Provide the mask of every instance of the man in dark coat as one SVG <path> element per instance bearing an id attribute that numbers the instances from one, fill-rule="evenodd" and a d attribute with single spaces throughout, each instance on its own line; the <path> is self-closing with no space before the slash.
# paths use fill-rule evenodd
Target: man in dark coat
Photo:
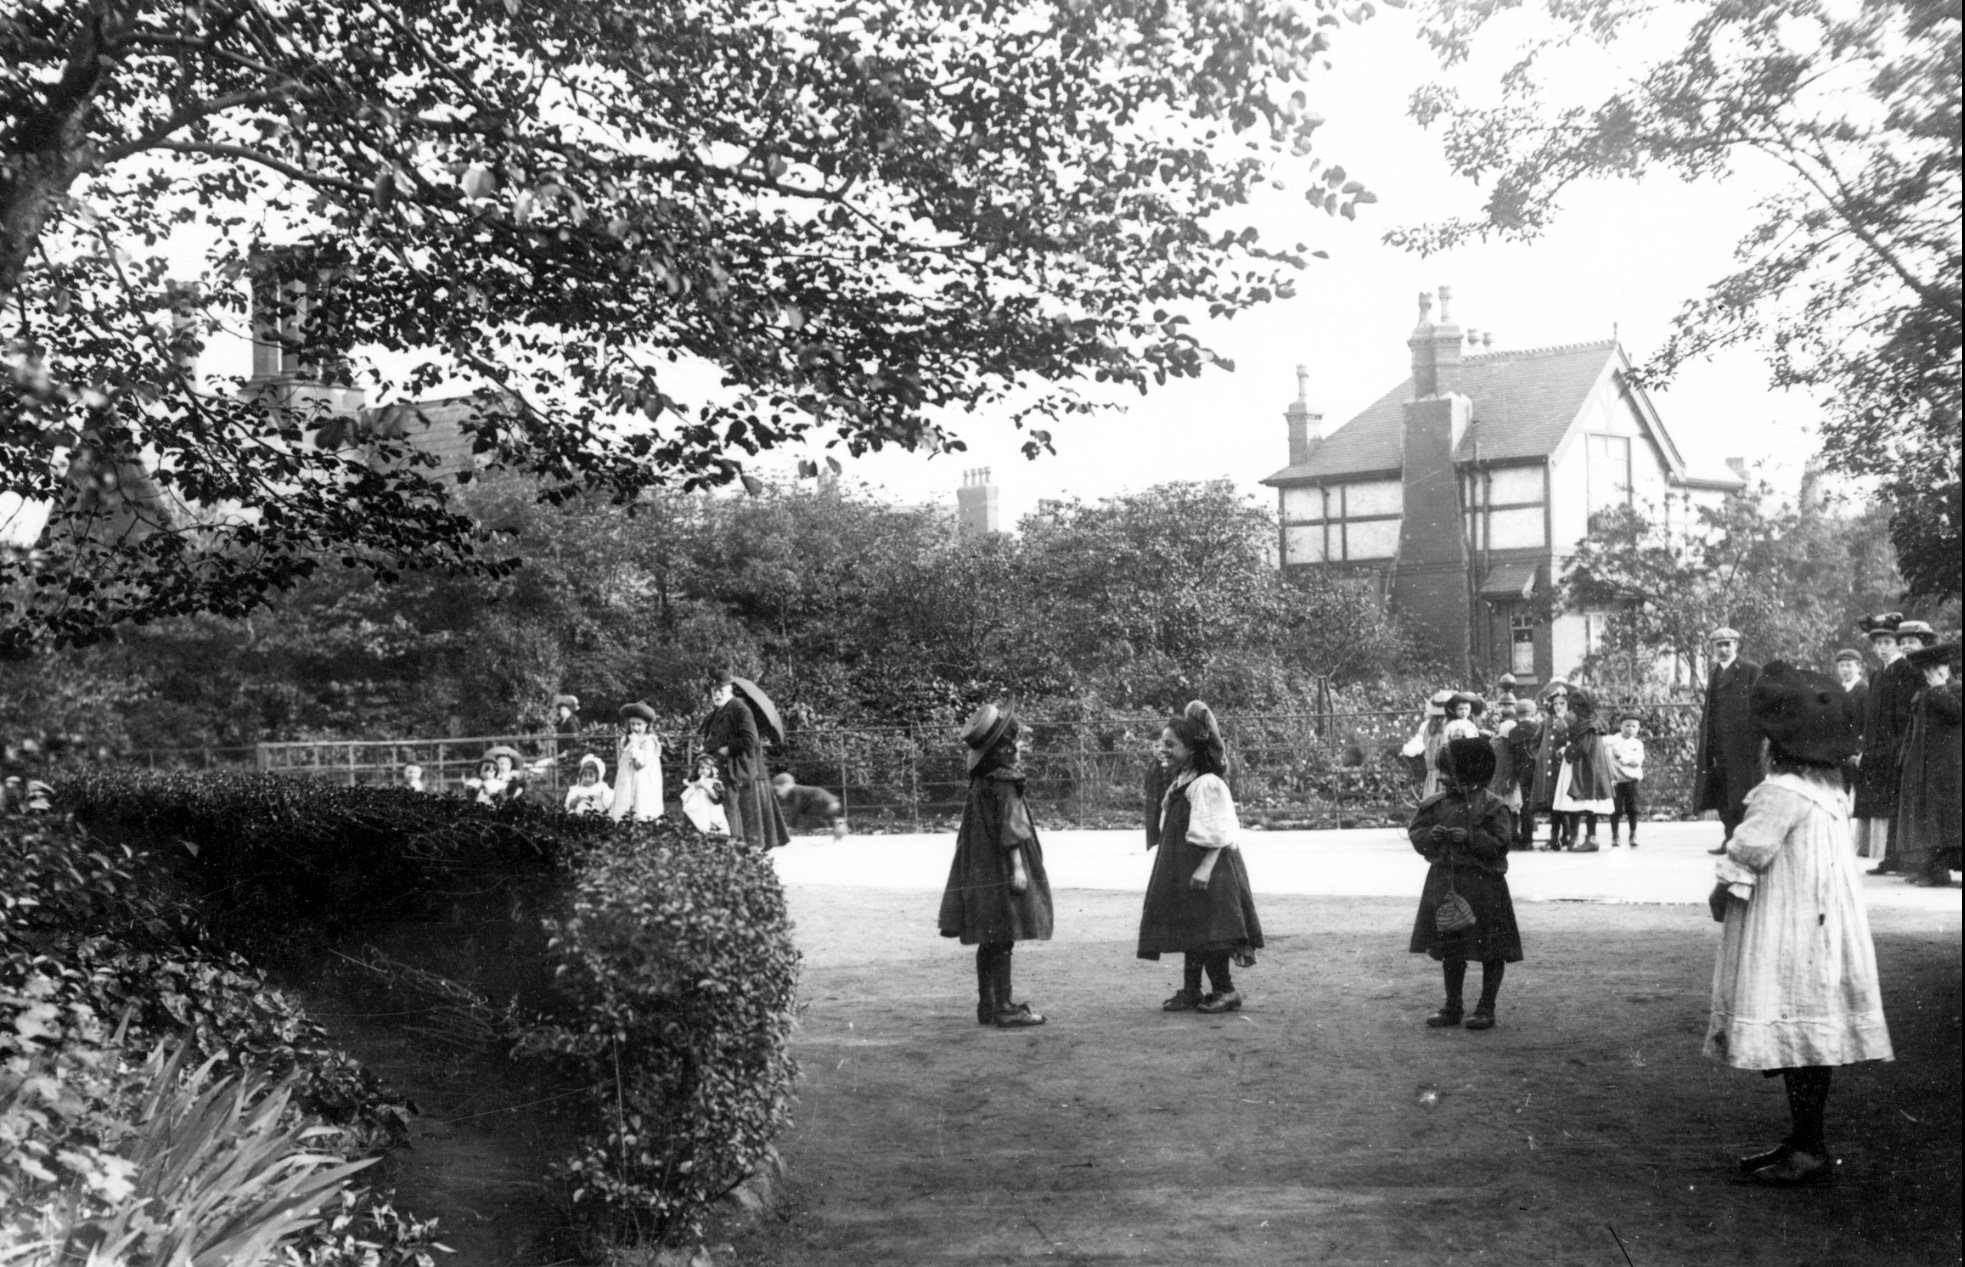
<path id="1" fill-rule="evenodd" d="M 1760 665 L 1739 658 L 1740 636 L 1736 630 L 1724 627 L 1714 631 L 1709 640 L 1714 660 L 1708 684 L 1695 768 L 1694 813 L 1717 810 L 1726 834 L 1719 847 L 1708 852 L 1723 853 L 1726 841 L 1743 818 L 1745 797 L 1763 776 L 1758 739 L 1749 720 L 1748 698 L 1760 674 Z"/>
<path id="2" fill-rule="evenodd" d="M 1865 722 L 1869 687 L 1862 674 L 1862 656 L 1857 650 L 1845 648 L 1837 651 L 1833 661 L 1835 675 L 1843 690 L 1846 710 L 1854 720 L 1859 734 Z M 1853 798 L 1859 767 L 1858 757 L 1852 757 L 1842 765 L 1845 788 Z"/>

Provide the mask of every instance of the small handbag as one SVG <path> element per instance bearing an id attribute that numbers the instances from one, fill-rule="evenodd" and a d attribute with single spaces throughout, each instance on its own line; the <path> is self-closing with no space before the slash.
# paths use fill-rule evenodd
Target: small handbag
<path id="1" fill-rule="evenodd" d="M 1436 910 L 1435 919 L 1436 932 L 1441 935 L 1449 935 L 1474 927 L 1477 923 L 1477 918 L 1470 903 L 1455 890 L 1450 846 L 1445 853 L 1443 861 L 1447 867 L 1447 891 Z"/>

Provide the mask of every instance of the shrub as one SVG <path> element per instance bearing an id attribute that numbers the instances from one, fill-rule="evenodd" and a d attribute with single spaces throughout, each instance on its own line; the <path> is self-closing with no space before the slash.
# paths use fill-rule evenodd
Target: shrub
<path id="1" fill-rule="evenodd" d="M 557 978 L 569 1010 L 525 1035 L 523 1049 L 570 1059 L 596 1087 L 599 1130 L 561 1171 L 575 1202 L 630 1235 L 661 1241 L 692 1234 L 709 1206 L 759 1166 L 786 1122 L 796 1069 L 787 1048 L 798 965 L 783 893 L 769 860 L 742 843 L 665 823 L 623 831 L 595 845 L 582 862 L 568 912 L 550 923 Z"/>

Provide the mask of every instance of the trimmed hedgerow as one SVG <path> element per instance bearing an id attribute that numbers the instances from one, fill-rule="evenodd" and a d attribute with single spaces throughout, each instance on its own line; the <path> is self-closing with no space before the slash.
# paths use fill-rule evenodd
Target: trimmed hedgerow
<path id="1" fill-rule="evenodd" d="M 550 922 L 556 979 L 569 1010 L 527 1032 L 521 1046 L 576 1061 L 596 1088 L 598 1130 L 560 1171 L 576 1207 L 640 1238 L 667 1242 L 693 1234 L 708 1208 L 769 1158 L 773 1139 L 787 1123 L 796 1067 L 788 1050 L 798 966 L 783 891 L 768 860 L 744 843 L 666 823 L 626 830 L 596 844 L 581 861 L 568 913 Z"/>

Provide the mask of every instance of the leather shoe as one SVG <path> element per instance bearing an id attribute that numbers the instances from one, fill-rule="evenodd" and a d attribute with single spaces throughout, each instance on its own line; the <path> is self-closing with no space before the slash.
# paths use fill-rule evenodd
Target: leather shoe
<path id="1" fill-rule="evenodd" d="M 1785 1141 L 1774 1148 L 1758 1154 L 1743 1156 L 1738 1159 L 1738 1168 L 1741 1174 L 1749 1175 L 1785 1160 L 1793 1150 L 1791 1144 Z"/>
<path id="2" fill-rule="evenodd" d="M 1201 1000 L 1187 990 L 1183 988 L 1163 1002 L 1161 1006 L 1163 1011 L 1170 1012 L 1193 1010 Z"/>
<path id="3" fill-rule="evenodd" d="M 1898 869 L 1893 863 L 1883 863 L 1865 873 L 1872 876 L 1896 874 Z"/>
<path id="4" fill-rule="evenodd" d="M 1825 1184 L 1831 1179 L 1832 1169 L 1827 1158 L 1798 1151 L 1791 1152 L 1779 1161 L 1752 1172 L 1749 1176 L 1750 1181 L 1759 1185 L 1777 1187 L 1795 1187 Z"/>
<path id="5" fill-rule="evenodd" d="M 1208 1014 L 1218 1014 L 1240 1009 L 1242 1002 L 1242 997 L 1238 991 L 1232 990 L 1220 993 L 1212 993 L 1195 1005 L 1195 1011 Z"/>
<path id="6" fill-rule="evenodd" d="M 1457 1026 L 1461 1025 L 1463 1014 L 1460 1010 L 1443 1008 L 1427 1018 L 1425 1022 L 1426 1026 L 1432 1028 L 1441 1028 Z"/>
<path id="7" fill-rule="evenodd" d="M 1600 852 L 1600 845 L 1594 839 L 1586 839 L 1582 843 L 1572 846 L 1571 851 L 1581 853 Z"/>
<path id="8" fill-rule="evenodd" d="M 1024 1028 L 1040 1026 L 1046 1023 L 1046 1018 L 1032 1010 L 1028 1004 L 1016 1004 L 1005 1008 L 996 1015 L 994 1023 L 997 1028 Z"/>
<path id="9" fill-rule="evenodd" d="M 1720 846 L 1707 850 L 1708 854 L 1720 855 L 1725 853 L 1725 846 L 1723 842 Z"/>
<path id="10" fill-rule="evenodd" d="M 1466 1019 L 1464 1027 L 1469 1030 L 1485 1030 L 1492 1029 L 1495 1025 L 1495 1016 L 1492 1010 L 1476 1008 L 1470 1016 Z"/>

